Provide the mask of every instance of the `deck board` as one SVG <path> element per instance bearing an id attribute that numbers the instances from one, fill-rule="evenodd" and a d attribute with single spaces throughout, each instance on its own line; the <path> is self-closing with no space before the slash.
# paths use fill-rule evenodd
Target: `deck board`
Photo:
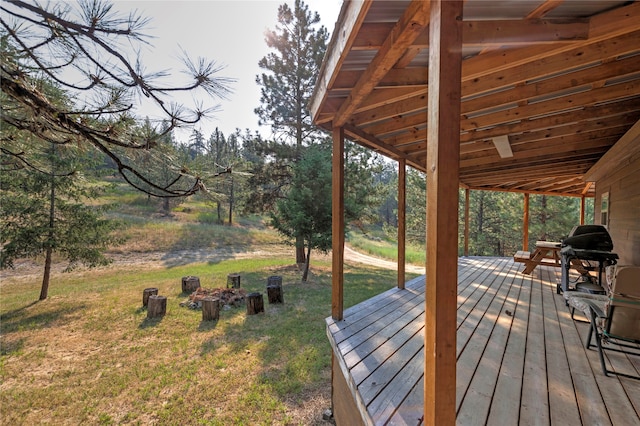
<path id="1" fill-rule="evenodd" d="M 545 320 L 544 327 L 547 368 L 547 376 L 549 392 L 549 398 L 550 420 L 552 424 L 580 424 L 580 414 L 578 410 L 567 357 L 560 325 L 560 319 L 555 301 L 563 299 L 555 297 L 555 292 L 549 291 L 547 287 L 542 293 Z M 555 276 L 550 275 L 550 270 L 541 270 L 548 282 L 553 282 Z M 563 304 L 560 309 L 567 310 Z"/>
<path id="2" fill-rule="evenodd" d="M 497 382 L 493 394 L 492 403 L 487 421 L 487 425 L 518 425 L 524 363 L 526 340 L 526 328 L 529 315 L 530 293 L 530 286 L 531 276 L 520 275 L 516 274 L 514 278 L 513 285 L 517 293 L 514 303 L 515 304 L 509 331 L 509 337 L 502 355 L 500 369 Z"/>
<path id="3" fill-rule="evenodd" d="M 491 334 L 487 340 L 487 344 L 480 360 L 477 364 L 477 370 L 483 372 L 482 374 L 474 374 L 469 384 L 462 381 L 462 375 L 458 373 L 458 381 L 459 391 L 457 395 L 460 400 L 464 395 L 464 402 L 458 409 L 458 421 L 462 424 L 485 424 L 488 416 L 492 401 L 494 389 L 498 380 L 502 358 L 506 348 L 510 329 L 516 304 L 516 300 L 519 288 L 513 285 L 505 280 L 502 285 L 504 297 L 494 299 L 497 316 Z M 487 321 L 493 321 L 493 318 L 487 317 Z M 466 387 L 466 393 L 462 393 Z M 458 360 L 459 365 L 462 360 Z"/>
<path id="4" fill-rule="evenodd" d="M 560 270 L 552 267 L 539 267 L 530 275 L 521 274 L 512 258 L 461 258 L 458 265 L 457 360 L 457 423 L 461 425 L 564 424 L 640 425 L 640 381 L 617 377 L 604 377 L 600 368 L 597 350 L 583 348 L 589 324 L 572 320 L 562 296 L 555 293 Z M 327 333 L 341 370 L 352 392 L 365 424 L 413 425 L 421 423 L 423 398 L 424 336 L 424 276 L 407 283 L 406 290 L 392 289 L 346 310 L 344 322 L 327 319 Z M 607 355 L 609 364 L 613 369 L 631 373 L 640 369 L 640 359 L 622 354 Z"/>

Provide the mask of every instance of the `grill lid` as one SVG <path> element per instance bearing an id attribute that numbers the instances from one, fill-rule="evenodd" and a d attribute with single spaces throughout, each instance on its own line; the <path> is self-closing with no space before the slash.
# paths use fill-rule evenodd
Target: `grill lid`
<path id="1" fill-rule="evenodd" d="M 562 246 L 570 246 L 575 249 L 606 251 L 611 251 L 613 248 L 613 243 L 610 235 L 605 227 L 601 225 L 581 225 L 577 226 L 574 226 L 567 238 L 562 241 Z"/>

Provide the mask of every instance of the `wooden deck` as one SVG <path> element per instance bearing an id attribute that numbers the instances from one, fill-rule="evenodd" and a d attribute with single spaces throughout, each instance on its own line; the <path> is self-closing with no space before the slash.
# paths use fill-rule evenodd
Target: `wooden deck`
<path id="1" fill-rule="evenodd" d="M 583 343 L 589 325 L 571 319 L 563 297 L 556 294 L 556 284 L 560 274 L 560 268 L 540 266 L 530 275 L 520 274 L 521 265 L 510 258 L 460 258 L 458 266 L 457 355 L 457 423 L 461 425 L 625 425 L 640 425 L 640 381 L 616 377 L 605 377 L 600 368 L 597 349 L 585 350 Z M 423 403 L 424 276 L 407 283 L 405 290 L 392 289 L 346 310 L 343 321 L 327 320 L 327 333 L 334 351 L 334 370 L 342 374 L 364 424 L 416 425 L 421 423 Z M 609 361 L 616 370 L 638 375 L 640 371 L 640 358 L 619 354 L 609 355 Z"/>

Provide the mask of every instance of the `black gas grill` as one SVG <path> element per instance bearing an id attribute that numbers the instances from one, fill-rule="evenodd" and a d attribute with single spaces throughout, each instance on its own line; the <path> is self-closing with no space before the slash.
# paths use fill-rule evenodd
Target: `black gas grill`
<path id="1" fill-rule="evenodd" d="M 562 241 L 561 256 L 562 273 L 561 278 L 561 287 L 558 288 L 558 292 L 575 290 L 592 293 L 605 293 L 602 283 L 602 273 L 605 266 L 616 264 L 619 255 L 613 252 L 613 243 L 610 235 L 603 225 L 580 225 L 573 228 L 567 238 Z M 576 280 L 575 285 L 571 286 L 569 271 L 573 267 L 581 272 L 581 276 Z M 598 270 L 598 281 L 594 283 L 589 271 Z"/>

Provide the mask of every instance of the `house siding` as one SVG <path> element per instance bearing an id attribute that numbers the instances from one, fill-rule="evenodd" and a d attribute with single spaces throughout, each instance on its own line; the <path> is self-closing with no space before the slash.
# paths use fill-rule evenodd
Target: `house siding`
<path id="1" fill-rule="evenodd" d="M 618 264 L 627 264 L 640 265 L 640 149 L 636 151 L 619 163 L 612 165 L 611 169 L 600 179 L 596 183 L 595 222 L 607 226 L 614 243 L 614 250 L 620 257 Z M 607 192 L 609 197 L 609 203 L 608 223 L 602 223 L 601 217 L 602 197 Z M 640 144 L 640 140 L 636 140 L 637 144 Z"/>

